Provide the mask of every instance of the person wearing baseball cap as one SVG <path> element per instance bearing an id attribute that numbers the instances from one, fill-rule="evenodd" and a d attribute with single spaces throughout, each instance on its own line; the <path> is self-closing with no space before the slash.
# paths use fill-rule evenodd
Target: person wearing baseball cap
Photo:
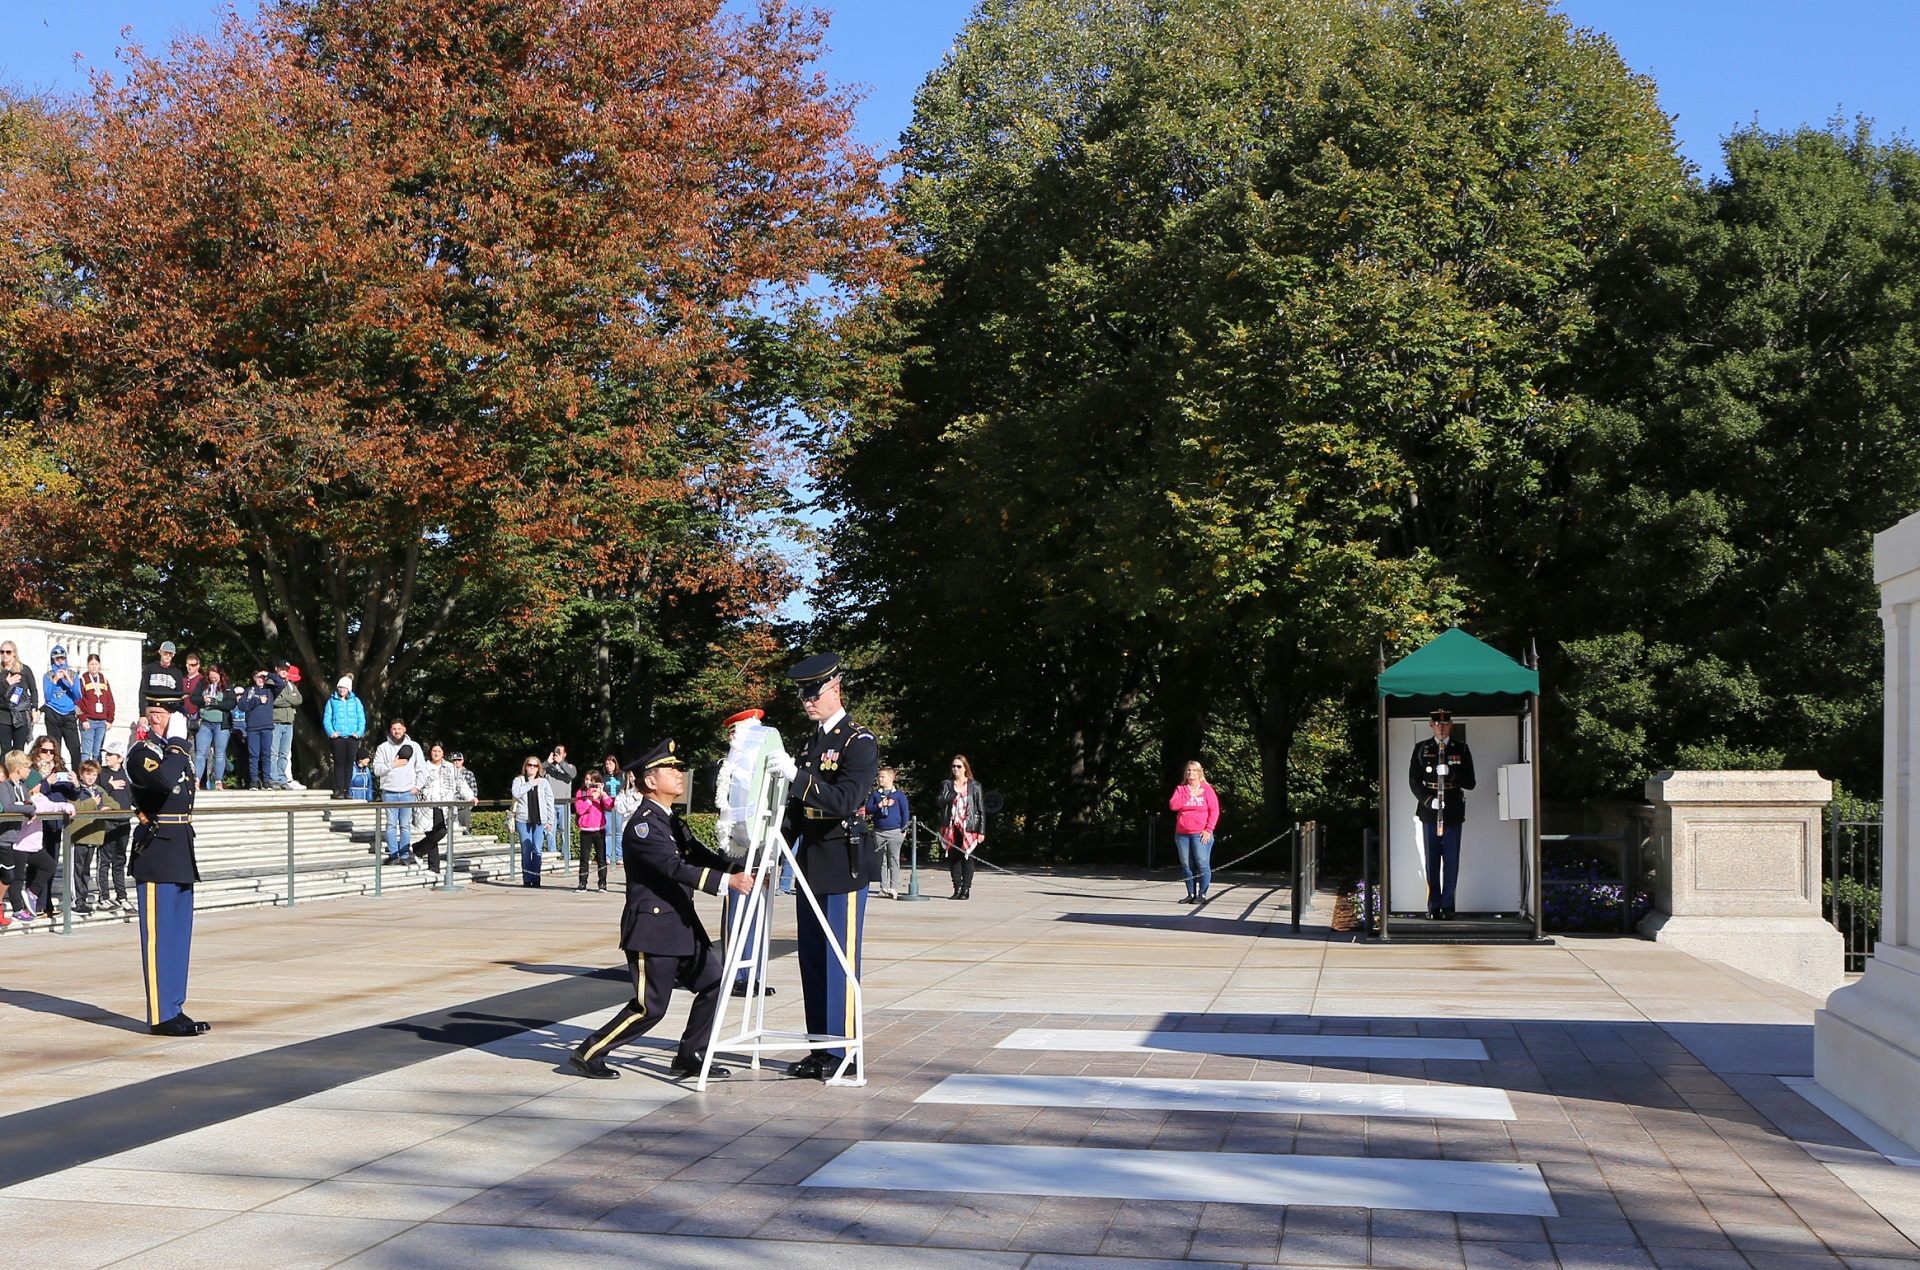
<path id="1" fill-rule="evenodd" d="M 173 664 L 177 650 L 174 642 L 166 641 L 159 646 L 156 661 L 143 668 L 140 681 L 139 708 L 143 715 L 151 704 L 161 705 L 175 713 L 184 709 L 185 676 L 182 670 Z"/>
<path id="2" fill-rule="evenodd" d="M 49 651 L 49 666 L 43 677 L 42 706 L 45 734 L 58 744 L 65 742 L 72 771 L 77 771 L 84 756 L 80 730 L 80 714 L 82 702 L 80 675 L 69 663 L 66 647 L 56 643 Z"/>

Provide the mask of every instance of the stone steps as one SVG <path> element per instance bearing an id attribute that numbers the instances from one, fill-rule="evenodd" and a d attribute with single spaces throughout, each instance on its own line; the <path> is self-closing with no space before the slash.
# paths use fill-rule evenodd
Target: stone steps
<path id="1" fill-rule="evenodd" d="M 384 805 L 332 800 L 326 791 L 255 792 L 204 791 L 196 802 L 196 853 L 203 878 L 194 890 L 197 911 L 287 904 L 287 809 L 293 808 L 294 903 L 375 894 L 375 833 Z M 519 846 L 487 836 L 460 834 L 455 843 L 456 880 L 462 884 L 518 878 Z M 379 865 L 381 892 L 430 889 L 442 878 L 420 866 Z M 74 928 L 131 923 L 135 914 L 117 911 L 75 915 Z M 44 919 L 24 928 L 17 923 L 1 932 L 1 938 L 61 929 L 61 921 Z"/>

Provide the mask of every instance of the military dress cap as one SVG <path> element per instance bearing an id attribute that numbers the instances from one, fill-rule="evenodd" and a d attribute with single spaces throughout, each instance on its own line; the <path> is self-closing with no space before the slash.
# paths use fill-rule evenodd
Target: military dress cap
<path id="1" fill-rule="evenodd" d="M 787 676 L 797 687 L 803 700 L 808 700 L 818 695 L 828 683 L 840 675 L 843 660 L 835 653 L 819 653 L 803 660 L 787 671 Z"/>
<path id="2" fill-rule="evenodd" d="M 631 772 L 644 772 L 663 767 L 687 768 L 687 764 L 677 753 L 676 742 L 670 738 L 661 742 L 642 756 L 626 765 L 625 770 Z"/>
<path id="3" fill-rule="evenodd" d="M 1430 714 L 1430 721 L 1436 723 L 1452 723 L 1452 717 L 1450 711 L 1444 708 L 1434 709 Z"/>

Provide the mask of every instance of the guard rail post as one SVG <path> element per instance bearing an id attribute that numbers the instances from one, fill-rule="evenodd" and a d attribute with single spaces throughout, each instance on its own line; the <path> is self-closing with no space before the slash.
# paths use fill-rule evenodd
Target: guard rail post
<path id="1" fill-rule="evenodd" d="M 908 892 L 899 898 L 911 902 L 925 902 L 930 898 L 920 893 L 917 855 L 920 821 L 915 817 L 910 820 L 908 830 L 910 849 L 910 878 Z"/>
<path id="2" fill-rule="evenodd" d="M 455 882 L 455 856 L 457 839 L 460 831 L 458 809 L 449 807 L 441 809 L 445 817 L 446 831 L 442 846 L 443 852 L 443 874 L 439 888 L 444 892 L 460 889 Z"/>
<path id="3" fill-rule="evenodd" d="M 296 834 L 295 813 L 289 810 L 286 814 L 286 850 L 287 854 L 286 905 L 291 908 L 296 902 Z"/>
<path id="4" fill-rule="evenodd" d="M 374 894 L 376 898 L 383 896 L 383 870 L 388 851 L 388 838 L 390 831 L 390 814 L 385 803 L 371 804 L 376 808 L 375 859 L 375 880 Z"/>
<path id="5" fill-rule="evenodd" d="M 74 895 L 73 852 L 69 821 L 66 817 L 61 817 L 59 823 L 58 849 L 63 877 L 64 901 L 62 905 L 62 933 L 71 935 L 73 926 Z"/>
<path id="6" fill-rule="evenodd" d="M 1304 851 L 1300 824 L 1296 822 L 1292 828 L 1290 889 L 1291 931 L 1298 933 L 1302 924 L 1302 899 L 1301 894 L 1303 877 Z"/>

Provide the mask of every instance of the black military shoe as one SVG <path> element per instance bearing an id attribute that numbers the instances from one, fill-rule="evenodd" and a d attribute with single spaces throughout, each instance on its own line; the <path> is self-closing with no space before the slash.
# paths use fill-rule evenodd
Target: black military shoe
<path id="1" fill-rule="evenodd" d="M 815 1053 L 789 1064 L 788 1073 L 790 1077 L 803 1079 L 824 1080 L 830 1070 L 828 1061 L 824 1055 Z"/>
<path id="2" fill-rule="evenodd" d="M 210 1030 L 210 1025 L 192 1020 L 183 1014 L 179 1014 L 170 1019 L 150 1027 L 150 1033 L 154 1035 L 173 1037 L 187 1037 L 203 1035 Z"/>
<path id="3" fill-rule="evenodd" d="M 747 982 L 736 982 L 731 992 L 732 997 L 744 998 L 749 995 L 751 988 Z M 777 990 L 770 984 L 761 989 L 766 996 L 776 995 Z"/>
<path id="4" fill-rule="evenodd" d="M 677 1076 L 690 1077 L 699 1077 L 703 1056 L 699 1054 L 692 1055 L 676 1055 L 669 1065 L 669 1070 Z M 725 1080 L 733 1074 L 731 1069 L 716 1063 L 708 1067 L 707 1076 L 709 1080 Z"/>
<path id="5" fill-rule="evenodd" d="M 602 1080 L 618 1079 L 621 1073 L 611 1068 L 601 1058 L 583 1059 L 578 1052 L 570 1053 L 567 1063 L 576 1073 L 589 1079 Z"/>

